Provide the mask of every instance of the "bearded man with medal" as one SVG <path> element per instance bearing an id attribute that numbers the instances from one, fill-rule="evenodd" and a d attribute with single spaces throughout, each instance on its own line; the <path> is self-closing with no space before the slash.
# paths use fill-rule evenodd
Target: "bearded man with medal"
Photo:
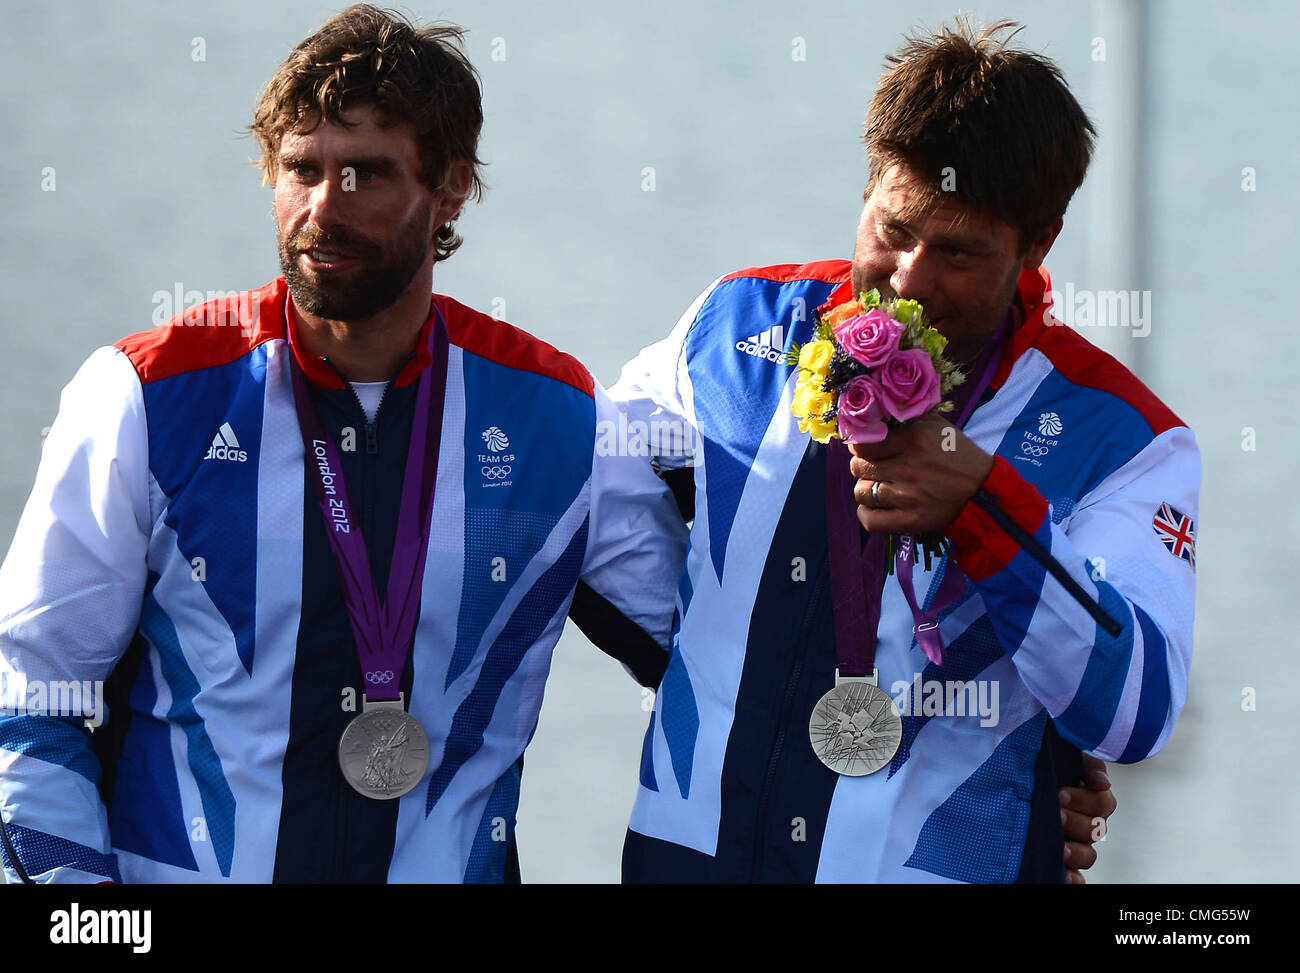
<path id="1" fill-rule="evenodd" d="M 652 713 L 624 855 L 625 882 L 1080 882 L 1115 803 L 1100 758 L 1130 762 L 1152 755 L 1167 741 L 1185 699 L 1191 643 L 1199 456 L 1192 432 L 1127 369 L 1052 318 L 1045 260 L 1088 165 L 1095 131 L 1052 61 L 1009 44 L 1015 24 L 976 29 L 963 22 L 913 37 L 888 59 L 866 119 L 869 176 L 852 259 L 752 268 L 721 277 L 696 300 L 667 339 L 642 351 L 611 391 L 632 411 L 691 422 L 702 446 L 688 461 L 657 460 L 694 522 L 672 659 Z M 931 344 L 965 373 L 965 381 L 913 412 L 879 405 L 909 394 L 910 380 L 891 385 L 890 361 L 931 362 Z M 849 350 L 852 333 L 892 333 L 880 360 Z M 914 323 L 868 317 L 901 301 L 939 334 L 931 342 Z"/>
<path id="2" fill-rule="evenodd" d="M 576 597 L 587 629 L 648 686 L 662 675 L 687 532 L 668 489 L 642 456 L 599 447 L 598 430 L 618 427 L 614 404 L 579 362 L 512 326 L 432 292 L 433 268 L 461 244 L 452 223 L 466 199 L 479 194 L 480 89 L 454 26 L 417 27 L 386 11 L 357 4 L 297 46 L 267 86 L 252 123 L 273 195 L 282 277 L 259 289 L 209 303 L 95 353 L 65 390 L 32 495 L 0 575 L 0 671 L 8 686 L 43 680 L 107 681 L 109 721 L 90 738 L 77 715 L 25 711 L 0 718 L 0 856 L 8 882 L 498 882 L 520 879 L 513 837 L 523 752 L 536 726 L 551 655 Z"/>

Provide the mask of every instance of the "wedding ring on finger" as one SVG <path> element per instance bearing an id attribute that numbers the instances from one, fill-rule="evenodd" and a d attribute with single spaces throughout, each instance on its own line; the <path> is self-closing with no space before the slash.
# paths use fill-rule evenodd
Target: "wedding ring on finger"
<path id="1" fill-rule="evenodd" d="M 882 506 L 879 494 L 879 490 L 881 483 L 879 480 L 874 481 L 870 492 L 871 502 L 871 506 L 878 509 Z"/>

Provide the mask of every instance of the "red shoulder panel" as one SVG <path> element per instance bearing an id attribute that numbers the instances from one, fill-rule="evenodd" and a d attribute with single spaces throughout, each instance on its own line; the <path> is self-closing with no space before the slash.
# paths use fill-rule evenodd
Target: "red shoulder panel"
<path id="1" fill-rule="evenodd" d="M 821 312 L 852 299 L 851 273 L 851 262 L 840 259 L 812 262 L 805 264 L 788 264 L 751 268 L 735 272 L 722 278 L 719 283 L 740 279 L 763 279 L 782 283 L 805 280 L 815 280 L 840 285 L 817 310 Z"/>
<path id="2" fill-rule="evenodd" d="M 159 327 L 123 338 L 114 345 L 133 362 L 142 385 L 190 371 L 227 364 L 240 358 L 264 342 L 285 336 L 283 309 L 288 288 L 281 278 L 255 290 L 243 292 L 236 296 L 218 298 L 185 310 Z"/>
<path id="3" fill-rule="evenodd" d="M 828 283 L 844 284 L 850 280 L 851 263 L 846 260 L 840 259 L 813 262 L 805 264 L 789 264 L 752 268 L 735 272 L 722 278 L 719 283 L 742 278 L 757 278 L 780 282 L 788 282 L 813 279 Z"/>
<path id="4" fill-rule="evenodd" d="M 444 295 L 434 295 L 434 301 L 441 310 L 447 323 L 451 342 L 467 351 L 508 367 L 544 375 L 569 385 L 590 396 L 594 395 L 593 379 L 589 371 L 578 360 L 520 329 L 468 307 Z"/>
<path id="5" fill-rule="evenodd" d="M 994 388 L 1001 388 L 1015 363 L 1031 346 L 1045 355 L 1060 374 L 1075 384 L 1109 392 L 1131 405 L 1145 418 L 1155 436 L 1185 423 L 1175 414 L 1124 365 L 1050 314 L 1050 278 L 1046 269 L 1023 271 L 1018 284 L 1019 294 L 1026 310 L 1026 320 L 1009 342 L 992 383 Z"/>

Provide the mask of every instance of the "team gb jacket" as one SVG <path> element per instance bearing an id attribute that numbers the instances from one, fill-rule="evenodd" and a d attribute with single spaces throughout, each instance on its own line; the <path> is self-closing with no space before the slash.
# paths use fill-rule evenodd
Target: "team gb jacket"
<path id="1" fill-rule="evenodd" d="M 662 669 L 686 531 L 669 492 L 642 457 L 599 447 L 601 431 L 618 425 L 609 399 L 580 363 L 519 330 L 437 295 L 411 359 L 396 374 L 371 424 L 340 372 L 297 351 L 286 323 L 287 286 L 282 279 L 235 298 L 217 300 L 92 355 L 66 389 L 0 580 L 0 674 L 8 716 L 0 720 L 0 852 L 8 881 L 500 881 L 516 874 L 513 833 L 524 749 L 536 726 L 545 677 L 576 588 L 628 652 L 622 661 L 652 684 Z M 437 488 L 418 622 L 400 689 L 430 739 L 430 765 L 421 784 L 399 800 L 373 801 L 352 791 L 337 768 L 338 737 L 359 708 L 363 683 L 335 567 L 305 466 L 289 366 L 296 354 L 327 429 L 335 437 L 380 592 L 386 584 L 417 379 L 430 362 L 427 340 L 435 306 L 446 317 L 450 344 Z"/>
<path id="2" fill-rule="evenodd" d="M 824 500 L 824 448 L 799 431 L 790 409 L 797 371 L 783 357 L 791 343 L 810 340 L 816 307 L 850 299 L 847 261 L 743 270 L 717 281 L 688 310 L 672 334 L 630 363 L 611 393 L 643 420 L 691 429 L 687 450 L 662 450 L 656 461 L 669 477 L 685 475 L 695 511 L 669 662 L 648 728 L 623 864 L 625 880 L 969 882 L 1062 881 L 1058 787 L 1055 736 L 1111 761 L 1132 762 L 1154 754 L 1168 739 L 1184 701 L 1191 650 L 1199 457 L 1192 432 L 1126 369 L 1050 316 L 1046 273 L 1022 273 L 1018 295 L 1026 313 L 964 432 L 996 460 L 984 487 L 1020 527 L 1051 551 L 1077 583 L 1122 627 L 1111 637 L 1040 564 L 972 503 L 946 531 L 967 582 L 964 598 L 940 616 L 944 664 L 932 664 L 916 645 L 911 614 L 895 577 L 886 581 L 876 661 L 880 685 L 903 714 L 902 742 L 890 766 L 866 777 L 840 777 L 816 760 L 808 724 L 815 702 L 834 685 L 836 658 Z M 947 562 L 914 574 L 917 601 L 928 604 Z"/>

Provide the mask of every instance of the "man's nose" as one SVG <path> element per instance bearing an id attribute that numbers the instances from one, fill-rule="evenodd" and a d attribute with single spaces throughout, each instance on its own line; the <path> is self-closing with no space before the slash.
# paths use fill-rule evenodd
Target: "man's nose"
<path id="1" fill-rule="evenodd" d="M 898 298 L 916 300 L 925 304 L 930 297 L 934 281 L 934 257 L 923 244 L 917 244 L 910 249 L 897 254 L 895 269 L 890 278 L 891 289 Z"/>
<path id="2" fill-rule="evenodd" d="M 341 225 L 346 222 L 346 193 L 343 187 L 344 174 L 337 172 L 320 179 L 311 190 L 309 220 L 323 229 Z"/>

